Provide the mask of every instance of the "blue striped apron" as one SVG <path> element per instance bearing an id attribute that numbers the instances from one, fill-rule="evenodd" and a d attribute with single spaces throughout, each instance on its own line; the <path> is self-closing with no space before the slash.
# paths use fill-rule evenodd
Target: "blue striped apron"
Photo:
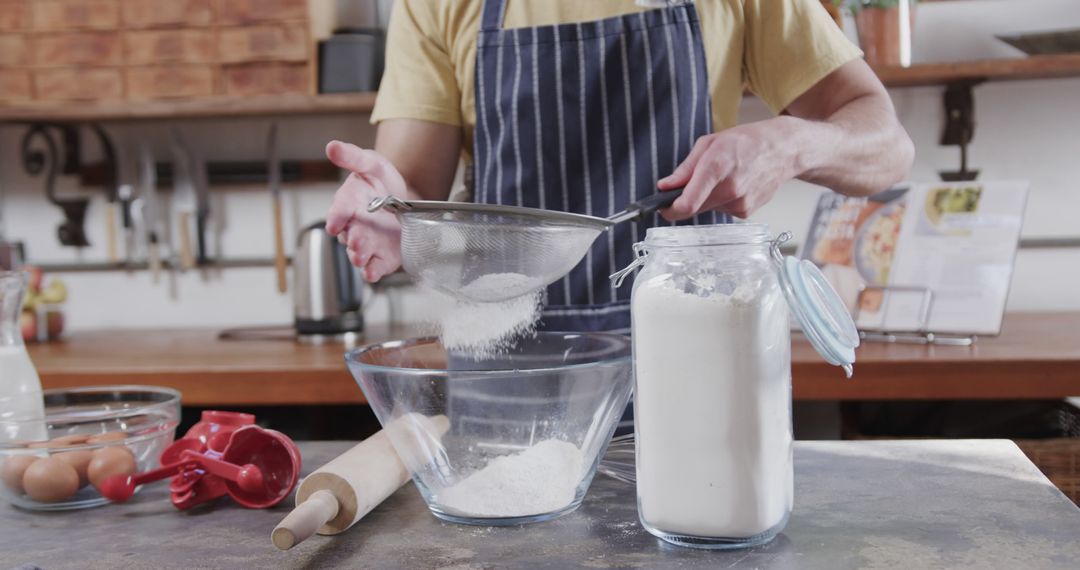
<path id="1" fill-rule="evenodd" d="M 663 8 L 589 22 L 504 30 L 505 0 L 485 0 L 477 47 L 476 72 L 476 135 L 474 139 L 473 194 L 476 202 L 504 204 L 608 216 L 622 210 L 629 203 L 657 192 L 656 181 L 674 171 L 699 137 L 712 132 L 708 79 L 697 11 L 691 2 L 678 2 Z M 640 223 L 624 223 L 599 237 L 583 261 L 564 278 L 548 287 L 541 327 L 551 331 L 630 331 L 630 287 L 616 289 L 607 277 L 633 260 L 632 243 L 643 240 L 646 228 L 667 222 L 657 214 Z M 726 215 L 709 213 L 681 223 L 719 223 L 728 221 Z"/>

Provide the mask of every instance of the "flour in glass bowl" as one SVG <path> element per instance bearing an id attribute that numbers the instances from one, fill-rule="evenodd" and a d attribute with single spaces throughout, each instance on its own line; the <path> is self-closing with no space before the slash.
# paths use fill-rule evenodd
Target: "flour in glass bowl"
<path id="1" fill-rule="evenodd" d="M 574 444 L 557 439 L 547 439 L 518 454 L 498 457 L 492 460 L 483 468 L 454 485 L 438 492 L 436 501 L 445 513 L 460 516 L 485 517 L 517 517 L 556 512 L 573 503 L 583 470 L 584 455 Z"/>

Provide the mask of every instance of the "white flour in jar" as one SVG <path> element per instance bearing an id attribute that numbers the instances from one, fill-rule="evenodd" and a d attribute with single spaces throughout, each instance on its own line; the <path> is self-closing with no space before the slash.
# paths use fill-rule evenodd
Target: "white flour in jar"
<path id="1" fill-rule="evenodd" d="M 535 515 L 558 511 L 573 503 L 583 470 L 583 454 L 574 444 L 557 439 L 547 439 L 517 454 L 498 457 L 492 460 L 483 468 L 454 485 L 437 493 L 437 502 L 446 513 L 461 516 L 488 517 L 514 517 Z"/>
<path id="2" fill-rule="evenodd" d="M 440 337 L 444 346 L 449 350 L 466 354 L 477 359 L 486 358 L 508 349 L 516 340 L 529 336 L 534 332 L 540 317 L 542 287 L 530 293 L 504 301 L 488 303 L 471 301 L 440 293 L 432 292 L 439 297 L 440 310 L 436 318 Z M 530 280 L 527 276 L 514 273 L 486 274 L 462 288 L 463 293 L 483 297 L 496 295 L 506 290 L 522 288 L 523 280 Z"/>
<path id="3" fill-rule="evenodd" d="M 756 535 L 781 524 L 792 502 L 793 484 L 790 466 L 793 442 L 790 427 L 790 368 L 784 355 L 790 351 L 786 305 L 776 291 L 761 298 L 742 286 L 729 295 L 718 292 L 688 293 L 675 287 L 669 278 L 660 277 L 638 284 L 633 297 L 635 373 L 635 426 L 637 445 L 637 491 L 642 522 L 666 532 L 705 537 L 744 538 Z"/>

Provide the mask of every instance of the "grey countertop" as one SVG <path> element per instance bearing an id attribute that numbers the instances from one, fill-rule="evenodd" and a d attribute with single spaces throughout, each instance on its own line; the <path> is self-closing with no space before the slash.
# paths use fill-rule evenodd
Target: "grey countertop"
<path id="1" fill-rule="evenodd" d="M 794 513 L 785 532 L 768 545 L 740 551 L 708 552 L 668 546 L 645 532 L 638 523 L 633 487 L 598 475 L 580 509 L 556 521 L 518 527 L 497 528 L 462 526 L 441 522 L 428 512 L 414 486 L 408 484 L 351 529 L 335 537 L 316 536 L 286 553 L 275 549 L 268 538 L 273 527 L 288 512 L 291 501 L 272 510 L 246 510 L 227 501 L 192 512 L 176 511 L 168 501 L 163 483 L 147 488 L 129 503 L 70 513 L 29 513 L 7 505 L 0 506 L 0 569 L 28 565 L 44 568 L 479 568 L 506 567 L 553 568 L 884 568 L 1076 568 L 1080 557 L 1080 511 L 1050 484 L 1010 441 L 798 442 L 795 449 L 796 488 Z M 351 446 L 346 442 L 302 442 L 305 474 Z"/>

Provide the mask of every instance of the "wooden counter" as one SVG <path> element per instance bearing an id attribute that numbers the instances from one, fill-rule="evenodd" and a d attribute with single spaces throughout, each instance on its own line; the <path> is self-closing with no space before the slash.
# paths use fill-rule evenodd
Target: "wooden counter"
<path id="1" fill-rule="evenodd" d="M 46 388 L 109 384 L 137 383 L 170 386 L 183 391 L 185 404 L 195 406 L 225 406 L 361 403 L 364 397 L 343 364 L 342 346 L 308 346 L 285 340 L 219 340 L 216 330 L 171 331 L 104 331 L 75 334 L 62 343 L 31 346 L 30 352 Z M 1048 314 L 1009 314 L 1000 338 L 982 338 L 972 347 L 932 346 L 868 343 L 859 349 L 855 377 L 847 381 L 840 370 L 825 363 L 799 335 L 794 339 L 793 354 L 794 397 L 799 400 L 999 399 L 1032 399 L 1080 396 L 1080 313 Z M 376 342 L 410 336 L 410 330 L 372 327 L 364 342 Z"/>

